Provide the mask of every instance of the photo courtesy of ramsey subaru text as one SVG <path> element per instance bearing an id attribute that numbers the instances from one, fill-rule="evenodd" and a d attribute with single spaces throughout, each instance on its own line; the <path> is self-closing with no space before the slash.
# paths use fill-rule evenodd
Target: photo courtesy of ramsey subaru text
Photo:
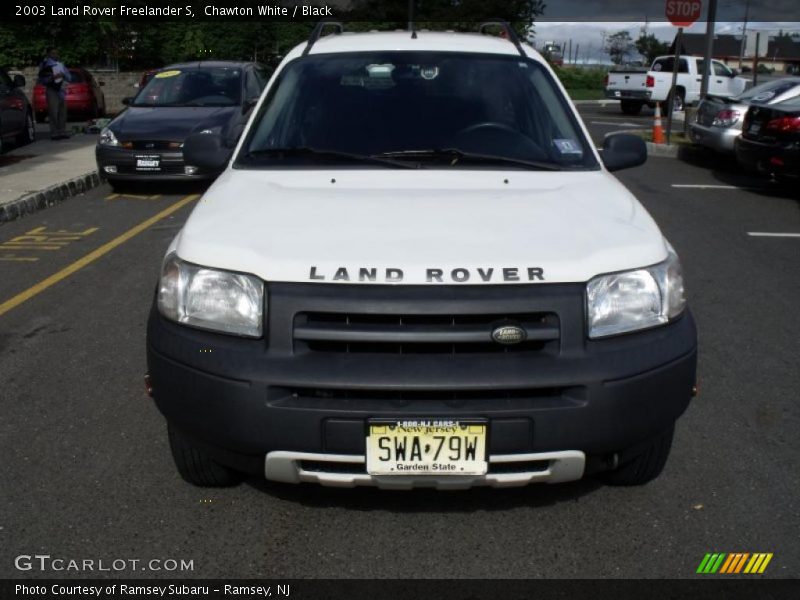
<path id="1" fill-rule="evenodd" d="M 571 101 L 546 61 L 504 22 L 492 22 L 472 34 L 433 31 L 348 33 L 338 24 L 320 24 L 308 40 L 288 53 L 270 80 L 235 149 L 229 149 L 224 131 L 197 131 L 185 138 L 182 164 L 221 174 L 200 200 L 165 255 L 147 328 L 148 389 L 167 422 L 172 454 L 182 478 L 200 486 L 233 485 L 249 474 L 280 482 L 403 489 L 428 486 L 443 489 L 565 482 L 595 475 L 614 485 L 640 485 L 655 479 L 666 465 L 676 424 L 695 391 L 696 330 L 686 302 L 679 258 L 644 207 L 610 172 L 640 165 L 646 160 L 645 142 L 629 134 L 610 135 L 597 151 Z M 132 105 L 146 104 L 151 84 L 170 80 L 156 75 Z M 126 116 L 121 129 L 109 128 L 123 144 Z"/>
<path id="2" fill-rule="evenodd" d="M 268 79 L 268 71 L 259 64 L 223 61 L 205 61 L 172 65 L 155 72 L 134 97 L 122 100 L 128 106 L 102 130 L 96 146 L 96 158 L 99 172 L 112 186 L 139 181 L 183 181 L 195 179 L 212 179 L 219 174 L 219 169 L 207 170 L 185 162 L 182 149 L 186 136 L 198 132 L 213 133 L 222 136 L 227 146 L 234 147 Z"/>

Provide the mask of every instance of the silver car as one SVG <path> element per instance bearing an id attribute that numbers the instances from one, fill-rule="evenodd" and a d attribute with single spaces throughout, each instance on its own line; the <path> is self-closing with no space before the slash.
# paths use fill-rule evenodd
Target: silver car
<path id="1" fill-rule="evenodd" d="M 753 104 L 770 105 L 800 95 L 800 77 L 788 77 L 770 81 L 750 89 L 735 97 L 723 98 L 710 96 L 700 102 L 694 122 L 690 123 L 690 134 L 693 142 L 720 152 L 733 153 L 735 139 L 741 134 L 742 122 L 749 106 Z"/>

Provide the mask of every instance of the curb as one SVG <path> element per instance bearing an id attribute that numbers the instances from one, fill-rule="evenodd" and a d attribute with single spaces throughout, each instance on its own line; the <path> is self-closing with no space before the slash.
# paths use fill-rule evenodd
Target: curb
<path id="1" fill-rule="evenodd" d="M 97 171 L 91 172 L 71 179 L 61 183 L 50 186 L 42 190 L 30 193 L 0 206 L 0 223 L 9 222 L 21 217 L 49 207 L 99 186 L 101 181 Z"/>

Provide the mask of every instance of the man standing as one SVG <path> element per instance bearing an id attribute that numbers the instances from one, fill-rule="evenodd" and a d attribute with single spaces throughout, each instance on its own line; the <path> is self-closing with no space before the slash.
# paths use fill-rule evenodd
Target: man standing
<path id="1" fill-rule="evenodd" d="M 38 82 L 45 86 L 51 139 L 56 140 L 66 139 L 70 136 L 66 132 L 66 83 L 70 81 L 70 74 L 67 68 L 59 60 L 59 55 L 56 48 L 48 48 L 46 57 L 40 66 Z"/>

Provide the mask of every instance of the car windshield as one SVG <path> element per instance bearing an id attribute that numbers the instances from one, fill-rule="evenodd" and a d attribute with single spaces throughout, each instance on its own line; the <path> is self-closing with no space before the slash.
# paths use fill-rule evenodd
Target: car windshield
<path id="1" fill-rule="evenodd" d="M 751 88 L 734 99 L 757 104 L 763 104 L 768 103 L 778 96 L 782 95 L 794 89 L 800 94 L 800 79 L 785 79 L 765 83 Z"/>
<path id="2" fill-rule="evenodd" d="M 242 70 L 238 68 L 217 67 L 219 68 L 167 69 L 155 73 L 137 95 L 131 106 L 232 106 L 240 103 Z"/>
<path id="3" fill-rule="evenodd" d="M 308 56 L 288 65 L 270 91 L 238 155 L 235 167 L 256 168 L 362 163 L 385 168 L 419 167 L 472 168 L 480 164 L 525 169 L 598 169 L 593 153 L 566 100 L 545 67 L 534 61 L 516 56 L 492 55 L 445 52 L 403 52 L 399 51 Z"/>

